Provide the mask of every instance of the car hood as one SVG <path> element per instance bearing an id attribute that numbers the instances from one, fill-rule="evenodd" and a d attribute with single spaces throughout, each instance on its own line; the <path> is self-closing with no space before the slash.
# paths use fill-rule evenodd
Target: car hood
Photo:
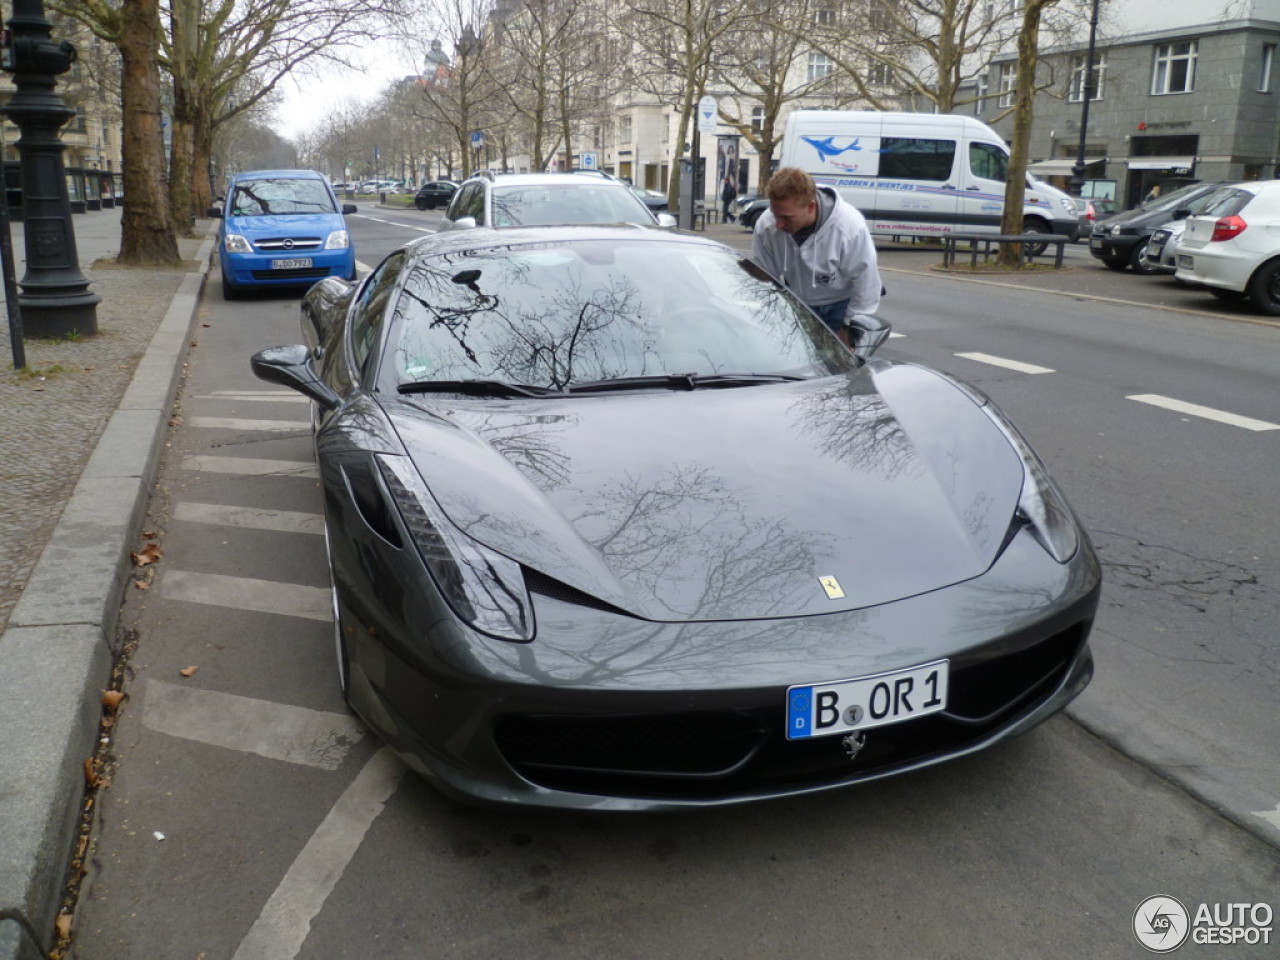
<path id="1" fill-rule="evenodd" d="M 244 236 L 252 240 L 261 237 L 291 237 L 312 236 L 324 239 L 334 230 L 346 229 L 343 215 L 335 213 L 312 214 L 269 215 L 245 217 L 228 217 L 225 221 L 226 232 Z"/>
<path id="2" fill-rule="evenodd" d="M 612 394 L 540 401 L 406 396 L 388 405 L 393 424 L 444 513 L 464 532 L 529 569 L 531 589 L 582 602 L 602 602 L 638 617 L 668 622 L 773 618 L 852 610 L 933 590 L 980 575 L 994 562 L 1007 534 L 1023 482 L 1022 460 L 968 392 L 926 368 L 878 362 L 846 377 L 742 388 Z"/>

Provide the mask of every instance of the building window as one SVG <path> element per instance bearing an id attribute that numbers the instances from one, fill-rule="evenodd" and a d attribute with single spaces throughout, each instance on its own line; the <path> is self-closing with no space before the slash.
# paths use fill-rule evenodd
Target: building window
<path id="1" fill-rule="evenodd" d="M 985 111 L 987 106 L 990 90 L 990 86 L 987 74 L 983 73 L 978 76 L 976 80 L 975 101 L 975 115 L 982 115 Z"/>
<path id="2" fill-rule="evenodd" d="M 765 107 L 757 105 L 752 107 L 751 125 L 754 130 L 758 132 L 763 132 L 765 113 Z"/>
<path id="3" fill-rule="evenodd" d="M 1076 56 L 1072 58 L 1070 83 L 1068 93 L 1068 99 L 1072 102 L 1083 102 L 1085 91 L 1085 71 L 1087 58 L 1083 56 Z M 1093 88 L 1091 101 L 1103 100 L 1104 79 L 1106 64 L 1104 54 L 1096 59 L 1093 68 Z"/>
<path id="4" fill-rule="evenodd" d="M 830 7 L 825 7 L 816 9 L 814 20 L 815 24 L 819 26 L 834 26 L 836 21 L 835 10 Z"/>
<path id="5" fill-rule="evenodd" d="M 999 92 L 998 106 L 1002 108 L 1010 107 L 1014 105 L 1016 93 L 1016 64 L 1006 63 L 999 66 L 998 88 Z"/>
<path id="6" fill-rule="evenodd" d="M 629 147 L 632 141 L 632 116 L 629 114 L 624 114 L 619 119 L 619 142 Z"/>
<path id="7" fill-rule="evenodd" d="M 874 86 L 886 87 L 892 84 L 893 80 L 893 69 L 889 64 L 878 61 L 873 61 L 869 66 L 867 72 L 867 77 L 868 83 Z"/>
<path id="8" fill-rule="evenodd" d="M 1186 93 L 1194 90 L 1195 72 L 1197 53 L 1197 41 L 1185 41 L 1176 43 L 1156 45 L 1151 94 L 1156 95 Z"/>
<path id="9" fill-rule="evenodd" d="M 832 59 L 823 53 L 809 53 L 808 58 L 808 67 L 807 78 L 810 83 L 820 80 L 830 75 L 834 69 Z"/>
<path id="10" fill-rule="evenodd" d="M 894 25 L 894 17 L 891 8 L 892 0 L 871 0 L 867 15 L 867 24 L 871 31 L 877 33 L 884 33 L 890 31 Z"/>
<path id="11" fill-rule="evenodd" d="M 1263 44 L 1258 77 L 1257 91 L 1265 93 L 1269 93 L 1271 89 L 1271 77 L 1276 48 L 1276 44 Z"/>

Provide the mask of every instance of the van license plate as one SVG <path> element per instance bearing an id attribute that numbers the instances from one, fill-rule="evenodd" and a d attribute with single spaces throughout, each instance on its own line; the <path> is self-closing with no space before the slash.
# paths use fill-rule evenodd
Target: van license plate
<path id="1" fill-rule="evenodd" d="M 868 677 L 820 684 L 789 687 L 787 693 L 787 739 L 802 739 L 837 734 L 900 722 L 940 711 L 947 707 L 949 660 L 940 660 L 924 665 Z"/>
<path id="2" fill-rule="evenodd" d="M 313 262 L 311 258 L 297 258 L 293 259 L 271 260 L 271 269 L 276 270 L 303 269 L 313 267 Z"/>
<path id="3" fill-rule="evenodd" d="M 1189 255 L 1178 255 L 1178 266 L 1188 268 L 1188 269 L 1193 268 L 1194 264 L 1193 257 Z"/>

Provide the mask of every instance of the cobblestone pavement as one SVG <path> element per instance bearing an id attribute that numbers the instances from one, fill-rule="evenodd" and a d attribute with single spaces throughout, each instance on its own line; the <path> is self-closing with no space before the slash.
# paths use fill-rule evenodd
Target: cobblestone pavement
<path id="1" fill-rule="evenodd" d="M 78 214 L 74 221 L 82 269 L 92 281 L 91 290 L 103 298 L 97 309 L 99 334 L 83 339 L 26 339 L 26 369 L 14 370 L 7 310 L 0 323 L 5 362 L 0 373 L 0 548 L 0 633 L 3 628 L 105 425 L 115 411 L 140 359 L 166 312 L 190 263 L 174 269 L 124 268 L 117 263 L 119 210 Z M 204 236 L 180 239 L 180 253 L 188 261 L 195 256 Z M 22 223 L 14 224 L 18 279 L 26 270 L 21 258 Z M 212 229 L 206 222 L 198 222 L 197 230 Z"/>

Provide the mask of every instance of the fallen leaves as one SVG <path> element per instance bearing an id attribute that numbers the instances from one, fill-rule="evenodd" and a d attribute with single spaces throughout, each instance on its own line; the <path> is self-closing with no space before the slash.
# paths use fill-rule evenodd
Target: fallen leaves
<path id="1" fill-rule="evenodd" d="M 178 671 L 183 677 L 192 677 L 199 671 L 199 667 L 194 665 L 183 668 Z"/>
<path id="2" fill-rule="evenodd" d="M 103 782 L 98 770 L 98 763 L 94 757 L 84 758 L 83 765 L 84 774 L 87 787 L 91 789 L 97 789 Z"/>
<path id="3" fill-rule="evenodd" d="M 141 550 L 131 552 L 130 556 L 135 566 L 143 567 L 156 562 L 163 556 L 163 552 L 155 542 L 146 544 Z"/>
<path id="4" fill-rule="evenodd" d="M 58 938 L 62 940 L 69 939 L 71 934 L 72 920 L 72 914 L 65 912 L 59 914 L 56 920 L 56 930 Z"/>

